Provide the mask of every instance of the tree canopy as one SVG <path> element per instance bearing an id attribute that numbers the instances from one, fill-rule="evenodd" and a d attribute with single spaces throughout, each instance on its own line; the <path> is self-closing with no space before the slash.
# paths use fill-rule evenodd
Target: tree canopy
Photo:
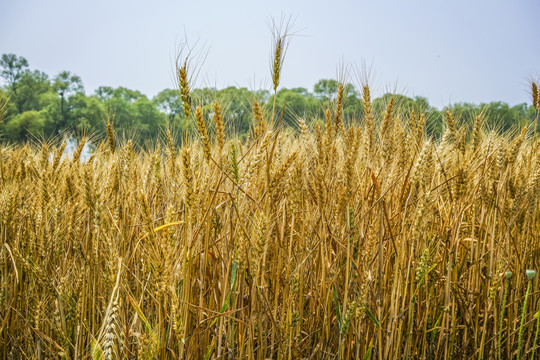
<path id="1" fill-rule="evenodd" d="M 134 135 L 142 142 L 155 140 L 166 128 L 178 133 L 186 129 L 186 123 L 180 95 L 178 89 L 164 89 L 151 99 L 139 91 L 121 87 L 114 88 L 106 86 L 99 87 L 91 94 L 86 94 L 81 77 L 68 71 L 63 71 L 51 78 L 44 72 L 30 69 L 28 61 L 23 57 L 12 54 L 3 54 L 0 59 L 0 75 L 4 80 L 4 84 L 0 89 L 0 96 L 3 106 L 3 120 L 0 124 L 0 137 L 11 142 L 19 142 L 38 137 L 53 137 L 66 132 L 73 136 L 104 133 L 109 121 L 121 134 Z M 382 115 L 390 98 L 394 98 L 401 118 L 409 118 L 413 111 L 417 114 L 424 114 L 429 135 L 439 137 L 444 130 L 444 118 L 446 110 L 452 112 L 456 120 L 471 128 L 475 117 L 480 114 L 485 115 L 487 128 L 503 131 L 526 124 L 534 119 L 534 108 L 526 104 L 520 104 L 512 107 L 502 102 L 492 102 L 488 104 L 459 103 L 440 110 L 431 106 L 426 98 L 417 96 L 413 98 L 396 94 L 385 94 L 372 100 L 372 111 L 377 115 Z M 269 116 L 273 103 L 273 94 L 266 90 L 251 91 L 245 88 L 228 87 L 223 89 L 209 88 L 191 89 L 191 95 L 194 105 L 201 105 L 208 124 L 212 127 L 213 103 L 217 100 L 221 105 L 227 131 L 240 135 L 246 135 L 254 122 L 252 107 L 255 99 L 261 104 L 263 113 Z M 295 126 L 301 117 L 309 124 L 316 121 L 323 121 L 325 109 L 334 109 L 340 83 L 333 79 L 322 79 L 313 86 L 312 92 L 305 88 L 279 89 L 275 101 L 277 112 L 275 121 L 281 116 L 282 108 L 284 124 Z M 360 89 L 346 82 L 343 86 L 343 121 L 363 123 L 364 112 Z"/>

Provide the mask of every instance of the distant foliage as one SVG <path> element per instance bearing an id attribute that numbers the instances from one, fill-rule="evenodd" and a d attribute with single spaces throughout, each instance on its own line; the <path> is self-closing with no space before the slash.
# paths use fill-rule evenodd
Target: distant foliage
<path id="1" fill-rule="evenodd" d="M 165 89 L 151 99 L 140 92 L 122 87 L 114 88 L 103 86 L 90 95 L 86 95 L 81 77 L 64 70 L 52 78 L 39 70 L 30 70 L 28 62 L 25 58 L 11 54 L 3 54 L 0 60 L 1 74 L 5 84 L 0 90 L 9 100 L 5 110 L 7 120 L 0 124 L 0 132 L 5 140 L 12 142 L 21 142 L 38 138 L 51 138 L 66 132 L 78 138 L 90 134 L 104 136 L 107 122 L 111 122 L 121 132 L 121 136 L 132 138 L 139 143 L 155 143 L 156 136 L 163 133 L 164 128 L 170 129 L 174 134 L 186 130 L 185 113 L 182 104 L 182 97 L 179 89 Z M 393 96 L 400 109 L 402 118 L 413 112 L 425 115 L 427 135 L 437 138 L 442 136 L 445 110 L 450 110 L 455 114 L 456 120 L 469 128 L 474 125 L 469 120 L 480 114 L 487 114 L 488 127 L 498 131 L 505 131 L 529 124 L 534 118 L 534 108 L 525 104 L 514 106 L 499 102 L 478 105 L 463 103 L 439 110 L 430 106 L 427 99 L 419 96 L 412 98 L 401 95 L 386 94 L 373 100 L 373 113 L 381 116 L 389 98 Z M 224 89 L 206 88 L 189 90 L 192 110 L 199 104 L 208 120 L 213 116 L 212 106 L 216 99 L 222 104 L 225 130 L 229 133 L 246 137 L 253 119 L 251 112 L 253 100 L 257 99 L 265 113 L 270 113 L 274 106 L 272 94 L 267 90 L 250 91 L 244 88 L 229 87 Z M 300 117 L 310 124 L 323 123 L 325 110 L 335 102 L 340 85 L 338 81 L 331 79 L 322 79 L 315 84 L 312 92 L 305 88 L 279 89 L 275 101 L 276 112 L 274 121 L 279 121 L 283 109 L 283 124 L 295 127 Z M 343 85 L 342 108 L 342 119 L 343 123 L 358 124 L 365 122 L 361 92 L 352 84 L 348 83 Z"/>

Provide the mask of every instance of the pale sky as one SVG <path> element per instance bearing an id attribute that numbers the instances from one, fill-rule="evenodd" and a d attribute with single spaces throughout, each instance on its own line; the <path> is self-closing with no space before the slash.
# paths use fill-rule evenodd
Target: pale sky
<path id="1" fill-rule="evenodd" d="M 174 87 L 172 63 L 180 43 L 185 39 L 207 53 L 195 87 L 215 86 L 219 88 L 234 85 L 251 89 L 270 88 L 270 66 L 271 34 L 268 19 L 292 16 L 294 33 L 283 66 L 282 87 L 305 87 L 311 91 L 318 79 L 335 78 L 339 68 L 371 69 L 369 79 L 374 97 L 393 90 L 408 96 L 426 96 L 431 105 L 440 107 L 451 103 L 503 101 L 513 105 L 530 101 L 530 80 L 540 80 L 540 0 L 377 1 L 327 0 L 159 1 L 0 0 L 0 53 L 14 53 L 27 59 L 31 69 L 38 69 L 52 76 L 65 69 L 82 77 L 88 95 L 99 86 L 121 86 L 140 91 L 151 97 L 163 89 Z M 361 79 L 351 70 L 348 80 L 359 87 Z"/>

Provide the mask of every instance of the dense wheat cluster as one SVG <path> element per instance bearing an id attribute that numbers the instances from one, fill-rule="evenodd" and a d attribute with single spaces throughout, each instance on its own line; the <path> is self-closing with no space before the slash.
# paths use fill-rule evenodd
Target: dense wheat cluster
<path id="1" fill-rule="evenodd" d="M 444 138 L 437 140 L 426 137 L 424 115 L 404 111 L 392 98 L 381 118 L 372 111 L 369 87 L 363 87 L 364 116 L 353 121 L 343 121 L 343 84 L 322 122 L 299 119 L 297 131 L 280 125 L 280 108 L 267 113 L 253 100 L 253 129 L 246 141 L 227 135 L 219 102 L 192 109 L 186 63 L 179 67 L 179 81 L 190 132 L 182 143 L 168 131 L 152 150 L 135 148 L 131 141 L 118 142 L 111 122 L 107 127 L 108 139 L 100 143 L 87 161 L 80 161 L 85 139 L 71 156 L 64 155 L 65 143 L 44 142 L 40 145 L 0 146 L 0 359 L 337 359 L 369 359 L 532 358 L 538 353 L 538 281 L 532 269 L 540 269 L 540 157 L 535 124 L 506 135 L 482 128 L 483 118 L 478 116 L 470 127 L 447 114 Z M 273 72 L 274 94 L 278 85 L 284 39 L 278 38 Z"/>
<path id="2" fill-rule="evenodd" d="M 325 126 L 311 129 L 301 119 L 299 135 L 259 120 L 257 134 L 244 142 L 223 138 L 221 124 L 211 143 L 199 108 L 195 111 L 202 140 L 194 139 L 178 150 L 168 132 L 164 146 L 149 152 L 135 150 L 129 142 L 117 147 L 111 134 L 86 162 L 79 161 L 81 146 L 71 159 L 63 155 L 65 144 L 2 147 L 0 207 L 2 245 L 0 257 L 1 358 L 123 358 L 281 358 L 462 358 L 466 356 L 494 357 L 501 348 L 502 358 L 510 358 L 518 349 L 518 331 L 527 284 L 526 269 L 540 268 L 538 180 L 540 175 L 538 144 L 525 129 L 514 136 L 483 132 L 480 117 L 469 135 L 447 114 L 447 132 L 439 143 L 424 138 L 422 116 L 399 117 L 399 108 L 391 100 L 382 119 L 371 118 L 368 87 L 364 88 L 366 113 L 361 125 L 344 126 L 335 122 L 337 109 L 329 110 Z M 538 290 L 531 292 L 521 342 L 523 357 L 534 351 Z"/>

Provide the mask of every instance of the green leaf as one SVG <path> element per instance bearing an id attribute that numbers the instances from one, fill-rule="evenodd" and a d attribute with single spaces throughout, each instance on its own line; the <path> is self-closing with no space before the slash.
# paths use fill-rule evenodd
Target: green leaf
<path id="1" fill-rule="evenodd" d="M 225 311 L 228 307 L 230 303 L 231 294 L 234 292 L 236 281 L 238 262 L 237 260 L 234 260 L 232 265 L 231 276 L 230 285 L 231 283 L 231 289 L 225 301 L 220 309 L 219 313 L 224 313 Z M 219 318 L 219 316 L 213 320 L 213 321 L 210 326 L 212 326 L 216 323 Z"/>
<path id="2" fill-rule="evenodd" d="M 434 269 L 436 268 L 437 264 L 433 264 L 422 276 L 419 281 L 416 290 L 418 291 L 419 288 L 423 285 L 425 277 Z"/>
<path id="3" fill-rule="evenodd" d="M 374 323 L 377 327 L 380 327 L 380 324 L 374 315 L 366 305 L 365 307 L 365 311 L 368 316 Z"/>
<path id="4" fill-rule="evenodd" d="M 210 357 L 213 351 L 215 344 L 215 339 L 210 346 L 204 358 L 204 360 L 206 360 L 210 359 Z"/>
<path id="5" fill-rule="evenodd" d="M 339 301 L 335 284 L 333 284 L 333 296 L 336 308 L 336 311 L 338 320 L 338 324 L 341 331 L 342 321 L 339 305 Z"/>
<path id="6" fill-rule="evenodd" d="M 130 292 L 126 292 L 127 297 L 129 301 L 137 313 L 148 333 L 153 333 L 153 330 L 149 322 L 133 297 L 128 293 Z"/>
<path id="7" fill-rule="evenodd" d="M 237 268 L 238 264 L 238 260 L 234 260 L 232 265 L 231 276 L 231 292 L 233 288 L 234 288 L 236 280 Z"/>
<path id="8" fill-rule="evenodd" d="M 103 353 L 101 347 L 98 342 L 94 339 L 91 340 L 92 358 L 94 360 L 101 360 L 103 355 Z"/>
<path id="9" fill-rule="evenodd" d="M 364 360 L 368 360 L 371 359 L 373 346 L 373 338 L 370 342 L 368 349 L 364 355 L 363 358 Z"/>

